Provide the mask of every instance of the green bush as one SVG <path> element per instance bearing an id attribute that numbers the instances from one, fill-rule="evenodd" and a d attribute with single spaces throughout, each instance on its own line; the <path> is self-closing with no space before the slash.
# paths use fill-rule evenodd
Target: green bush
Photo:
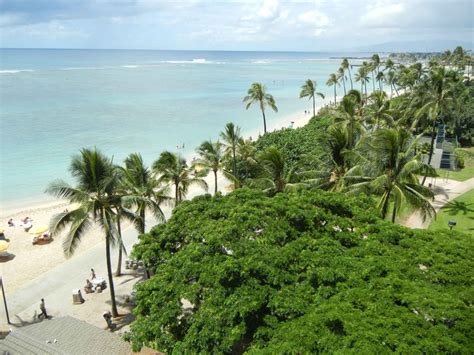
<path id="1" fill-rule="evenodd" d="M 462 169 L 465 167 L 465 163 L 464 154 L 462 150 L 456 149 L 455 152 L 455 164 L 457 169 Z"/>
<path id="2" fill-rule="evenodd" d="M 132 253 L 144 261 L 154 272 L 152 278 L 136 285 L 136 318 L 127 337 L 135 350 L 145 346 L 171 353 L 385 353 L 389 352 L 412 353 L 472 353 L 474 349 L 473 285 L 474 275 L 473 236 L 448 232 L 414 231 L 380 220 L 368 199 L 318 191 L 278 194 L 271 199 L 260 192 L 243 188 L 225 196 L 201 196 L 179 206 L 167 223 L 154 227 L 150 233 L 141 236 Z M 193 308 L 183 309 L 182 302 L 186 298 Z"/>

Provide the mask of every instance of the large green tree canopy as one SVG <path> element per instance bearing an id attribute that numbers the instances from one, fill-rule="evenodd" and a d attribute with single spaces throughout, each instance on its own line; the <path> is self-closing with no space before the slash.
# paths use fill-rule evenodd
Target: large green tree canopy
<path id="1" fill-rule="evenodd" d="M 463 353 L 474 352 L 473 286 L 474 273 L 473 236 L 451 232 L 433 232 L 409 230 L 379 219 L 369 200 L 320 191 L 277 194 L 273 199 L 260 192 L 244 188 L 225 196 L 201 196 L 178 207 L 168 222 L 157 226 L 148 234 L 142 235 L 133 253 L 154 270 L 152 278 L 136 285 L 137 304 L 135 309 L 136 319 L 128 336 L 134 347 L 148 346 L 165 352 L 218 353 L 240 352 L 261 353 L 374 352 L 432 353 L 441 351 Z"/>

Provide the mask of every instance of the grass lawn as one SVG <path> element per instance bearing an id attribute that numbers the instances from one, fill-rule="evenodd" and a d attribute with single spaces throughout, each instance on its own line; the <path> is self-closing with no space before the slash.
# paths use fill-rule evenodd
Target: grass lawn
<path id="1" fill-rule="evenodd" d="M 461 170 L 457 171 L 449 171 L 448 178 L 459 181 L 464 181 L 474 176 L 474 147 L 469 147 L 471 148 L 467 148 L 459 149 L 464 152 L 465 168 Z M 444 177 L 447 170 L 437 169 L 437 171 L 440 177 Z"/>
<path id="2" fill-rule="evenodd" d="M 431 223 L 429 227 L 430 230 L 441 229 L 449 229 L 448 225 L 448 221 L 451 220 L 458 222 L 454 228 L 455 230 L 470 233 L 474 233 L 474 189 L 472 189 L 447 204 L 438 212 L 436 220 Z"/>

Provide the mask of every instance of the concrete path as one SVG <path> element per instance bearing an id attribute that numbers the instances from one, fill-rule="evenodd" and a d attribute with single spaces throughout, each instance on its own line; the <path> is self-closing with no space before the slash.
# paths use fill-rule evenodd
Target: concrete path
<path id="1" fill-rule="evenodd" d="M 45 299 L 47 311 L 54 317 L 77 314 L 78 308 L 87 309 L 95 309 L 94 318 L 91 323 L 105 323 L 102 318 L 102 312 L 110 309 L 110 292 L 108 287 L 100 294 L 84 294 L 83 287 L 90 274 L 90 269 L 94 268 L 97 276 L 105 278 L 108 285 L 106 266 L 105 240 L 79 255 L 74 255 L 64 263 L 40 276 L 12 293 L 8 293 L 8 280 L 3 279 L 11 322 L 16 326 L 21 326 L 33 322 L 35 313 L 39 313 L 39 303 L 41 298 Z M 130 294 L 134 282 L 129 282 L 137 278 L 129 273 L 121 277 L 114 277 L 116 299 L 124 298 L 124 292 Z M 130 252 L 133 244 L 137 242 L 137 231 L 131 227 L 123 231 L 123 240 L 128 252 Z M 81 305 L 72 305 L 72 290 L 79 288 L 86 299 L 85 303 Z M 0 325 L 2 329 L 7 328 L 3 302 L 0 305 Z M 112 253 L 112 265 L 114 272 L 117 265 L 117 248 Z"/>
<path id="2" fill-rule="evenodd" d="M 458 181 L 446 179 L 447 180 L 435 179 L 430 179 L 426 182 L 432 184 L 432 188 L 435 194 L 435 199 L 432 204 L 437 213 L 444 205 L 474 188 L 474 177 L 465 181 Z M 404 225 L 411 228 L 416 228 L 427 229 L 431 221 L 430 219 L 425 220 L 424 222 L 419 212 L 414 212 L 407 220 Z"/>

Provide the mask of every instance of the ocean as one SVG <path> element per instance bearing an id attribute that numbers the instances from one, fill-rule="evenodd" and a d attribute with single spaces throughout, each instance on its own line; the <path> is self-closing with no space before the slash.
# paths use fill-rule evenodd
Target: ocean
<path id="1" fill-rule="evenodd" d="M 0 208 L 7 209 L 26 202 L 52 199 L 43 193 L 52 180 L 60 178 L 72 183 L 68 169 L 71 157 L 84 147 L 96 147 L 113 158 L 115 163 L 120 164 L 129 153 L 140 152 L 149 166 L 165 150 L 177 151 L 189 156 L 204 139 L 216 139 L 226 123 L 231 121 L 240 126 L 243 133 L 263 129 L 261 114 L 257 106 L 246 110 L 242 100 L 252 82 L 262 82 L 273 96 L 279 109 L 278 113 L 268 112 L 267 119 L 268 123 L 290 114 L 310 108 L 311 102 L 298 98 L 301 85 L 309 78 L 317 81 L 319 90 L 332 99 L 333 89 L 325 85 L 328 75 L 338 69 L 342 56 L 364 57 L 368 54 L 328 53 L 194 51 L 0 49 Z M 337 90 L 342 94 L 342 86 Z"/>

